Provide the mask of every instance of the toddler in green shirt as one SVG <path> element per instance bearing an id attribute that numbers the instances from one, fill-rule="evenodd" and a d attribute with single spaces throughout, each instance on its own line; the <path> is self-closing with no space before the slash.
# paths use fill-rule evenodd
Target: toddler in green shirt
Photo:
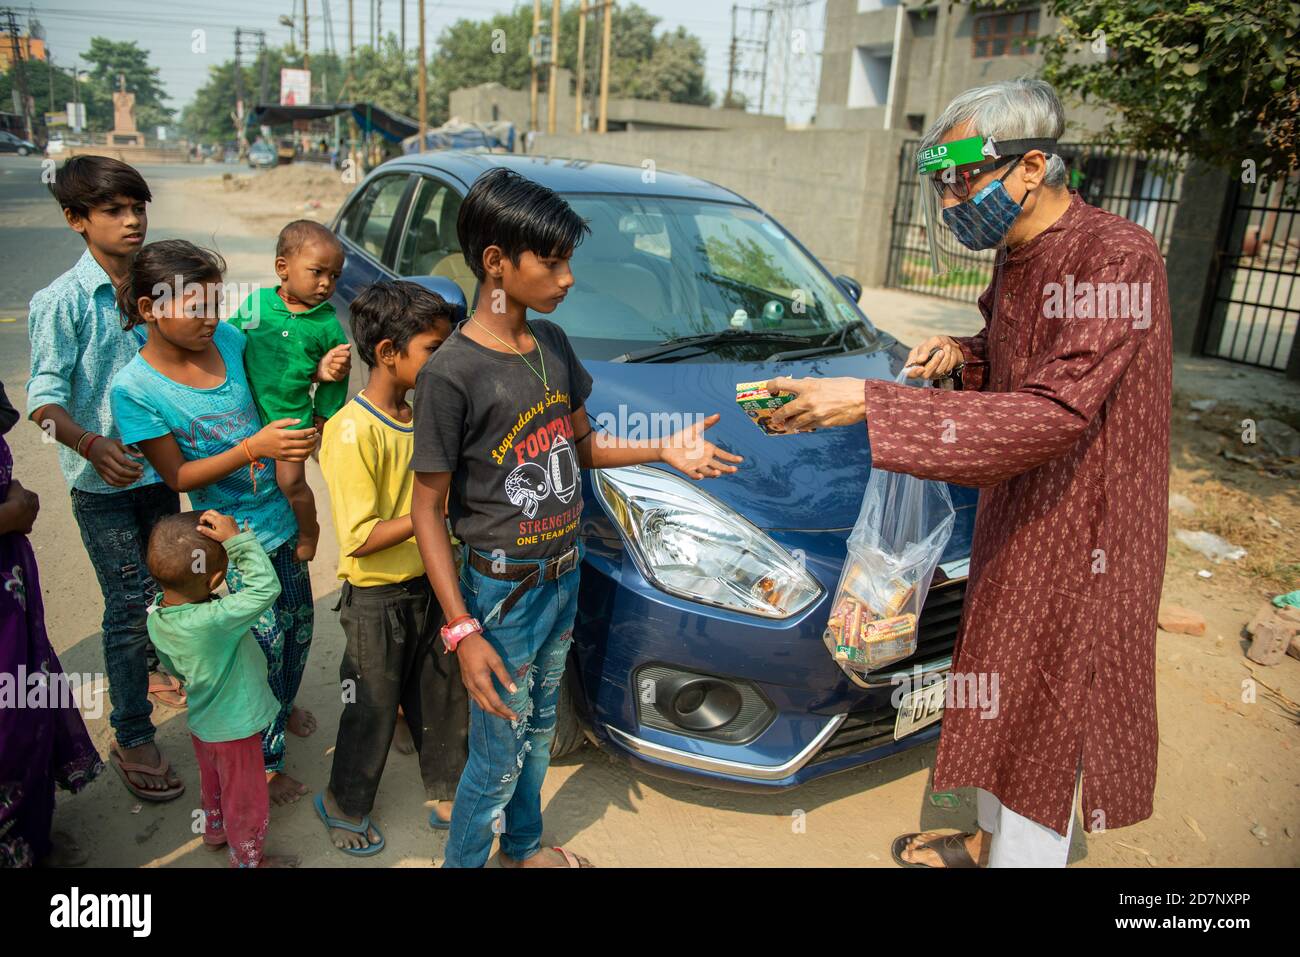
<path id="1" fill-rule="evenodd" d="M 255 291 L 229 321 L 246 334 L 245 364 L 248 381 L 264 425 L 275 425 L 282 428 L 319 428 L 342 407 L 347 398 L 350 358 L 349 343 L 330 300 L 344 263 L 344 249 L 329 228 L 310 220 L 297 220 L 283 227 L 277 240 L 275 269 L 280 285 Z M 295 554 L 300 562 L 314 558 L 319 535 L 314 498 L 305 478 L 305 462 L 276 462 L 276 482 L 293 509 L 299 530 Z"/>
<path id="2" fill-rule="evenodd" d="M 188 724 L 199 765 L 205 845 L 213 849 L 227 848 L 231 864 L 238 867 L 297 866 L 298 857 L 264 855 L 263 848 L 269 817 L 269 797 L 262 752 L 262 731 L 272 723 L 280 707 L 268 684 L 266 658 L 249 629 L 272 606 L 282 589 L 274 567 L 252 531 L 240 531 L 234 519 L 214 510 L 173 514 L 158 521 L 150 535 L 147 553 L 148 570 L 162 590 L 148 609 L 147 632 L 163 664 L 185 683 L 189 699 Z M 225 579 L 229 562 L 242 574 L 246 587 L 221 598 L 211 592 Z"/>

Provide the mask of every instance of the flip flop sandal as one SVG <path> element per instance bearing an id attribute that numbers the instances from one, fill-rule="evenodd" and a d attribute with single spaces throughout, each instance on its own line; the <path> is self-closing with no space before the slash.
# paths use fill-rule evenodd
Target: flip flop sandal
<path id="1" fill-rule="evenodd" d="M 568 868 L 590 868 L 594 866 L 589 863 L 582 864 L 580 858 L 575 854 L 562 847 L 554 846 L 550 849 L 559 852 L 564 858 Z"/>
<path id="2" fill-rule="evenodd" d="M 128 777 L 128 772 L 149 775 L 166 779 L 168 773 L 171 769 L 170 763 L 164 758 L 158 766 L 154 767 L 126 761 L 121 754 L 117 742 L 113 742 L 110 751 L 110 763 L 130 793 L 142 800 L 157 803 L 169 802 L 181 796 L 185 790 L 184 781 L 171 788 L 160 790 L 151 790 L 133 784 Z"/>
<path id="3" fill-rule="evenodd" d="M 149 676 L 148 694 L 161 704 L 174 709 L 187 709 L 187 696 L 181 683 L 173 676 L 160 672 L 152 672 Z"/>
<path id="4" fill-rule="evenodd" d="M 378 828 L 373 825 L 368 815 L 364 817 L 360 824 L 353 824 L 347 821 L 330 817 L 325 810 L 322 795 L 318 793 L 313 801 L 317 814 L 328 829 L 335 828 L 363 835 L 369 842 L 371 829 L 379 836 L 379 841 L 368 845 L 366 848 L 335 848 L 350 856 L 365 857 L 372 856 L 382 851 L 385 845 L 385 840 Z"/>
<path id="5" fill-rule="evenodd" d="M 972 833 L 945 835 L 916 846 L 921 849 L 929 849 L 935 851 L 943 862 L 943 867 L 917 862 L 906 861 L 901 855 L 922 832 L 915 832 L 900 836 L 894 840 L 891 851 L 894 860 L 900 867 L 937 869 L 954 868 L 978 868 L 978 864 L 970 855 L 965 846 L 965 841 Z"/>
<path id="6" fill-rule="evenodd" d="M 450 819 L 444 821 L 437 816 L 436 809 L 430 812 L 429 820 L 429 824 L 432 829 L 439 830 L 450 830 Z"/>

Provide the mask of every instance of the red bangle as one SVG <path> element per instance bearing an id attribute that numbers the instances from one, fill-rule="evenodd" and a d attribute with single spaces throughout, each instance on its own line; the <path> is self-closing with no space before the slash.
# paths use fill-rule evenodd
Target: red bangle
<path id="1" fill-rule="evenodd" d="M 89 459 L 90 452 L 94 444 L 101 436 L 97 434 L 94 434 L 82 454 L 83 458 Z"/>
<path id="2" fill-rule="evenodd" d="M 446 626 L 450 628 L 460 622 L 472 619 L 473 616 L 469 614 L 465 614 L 455 618 L 450 621 L 446 622 Z"/>

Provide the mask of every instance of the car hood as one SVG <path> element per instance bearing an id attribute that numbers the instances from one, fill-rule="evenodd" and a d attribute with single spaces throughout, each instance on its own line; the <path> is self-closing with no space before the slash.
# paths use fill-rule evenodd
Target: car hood
<path id="1" fill-rule="evenodd" d="M 703 480 L 700 487 L 763 529 L 850 529 L 857 519 L 871 463 L 867 427 L 860 425 L 785 436 L 768 436 L 737 406 L 735 398 L 737 383 L 769 380 L 777 376 L 893 379 L 903 362 L 898 346 L 879 351 L 777 363 L 619 363 L 604 361 L 583 361 L 595 382 L 586 407 L 590 423 L 628 439 L 657 439 L 716 411 L 722 417 L 705 435 L 718 446 L 745 457 L 735 476 Z"/>

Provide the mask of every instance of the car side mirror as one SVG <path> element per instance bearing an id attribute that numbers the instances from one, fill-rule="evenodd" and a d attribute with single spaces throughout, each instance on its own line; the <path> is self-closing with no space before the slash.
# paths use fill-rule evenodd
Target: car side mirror
<path id="1" fill-rule="evenodd" d="M 466 299 L 463 292 L 457 283 L 445 276 L 426 276 L 404 277 L 404 281 L 409 281 L 417 284 L 440 296 L 443 300 L 452 305 L 454 310 L 453 325 L 465 320 L 467 309 Z"/>
<path id="2" fill-rule="evenodd" d="M 862 293 L 862 284 L 855 279 L 846 275 L 838 275 L 834 279 L 840 287 L 852 300 L 856 304 L 860 298 Z"/>

